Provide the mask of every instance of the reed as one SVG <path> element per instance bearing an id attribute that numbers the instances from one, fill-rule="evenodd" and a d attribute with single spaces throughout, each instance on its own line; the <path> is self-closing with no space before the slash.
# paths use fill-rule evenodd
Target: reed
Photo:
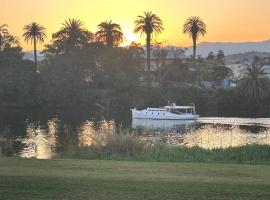
<path id="1" fill-rule="evenodd" d="M 224 149 L 206 149 L 198 147 L 192 147 L 176 146 L 165 144 L 162 142 L 155 142 L 151 141 L 151 144 L 147 141 L 142 140 L 142 137 L 137 135 L 129 130 L 119 130 L 117 131 L 113 131 L 102 136 L 97 137 L 93 137 L 93 141 L 91 145 L 85 146 L 73 146 L 63 153 L 57 156 L 61 158 L 68 158 L 98 160 L 119 160 L 142 161 L 165 162 L 180 162 L 201 163 L 201 162 L 208 163 L 227 163 L 250 164 L 270 164 L 270 145 L 249 145 L 238 147 L 231 147 Z"/>

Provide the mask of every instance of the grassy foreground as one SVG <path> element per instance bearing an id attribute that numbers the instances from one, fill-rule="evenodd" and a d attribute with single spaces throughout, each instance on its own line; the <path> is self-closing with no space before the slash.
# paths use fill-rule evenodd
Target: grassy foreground
<path id="1" fill-rule="evenodd" d="M 31 160 L 12 158 L 0 158 L 0 199 L 71 199 L 83 199 L 108 200 L 115 199 L 119 200 L 136 199 L 155 199 L 159 200 L 170 199 L 227 199 L 270 199 L 270 166 L 248 165 L 198 164 L 170 163 L 135 162 L 100 161 L 78 160 Z"/>

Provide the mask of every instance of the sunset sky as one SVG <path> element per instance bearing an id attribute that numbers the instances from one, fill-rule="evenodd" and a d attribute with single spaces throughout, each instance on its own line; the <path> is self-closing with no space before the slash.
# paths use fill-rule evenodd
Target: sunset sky
<path id="1" fill-rule="evenodd" d="M 138 35 L 133 34 L 133 23 L 137 16 L 145 11 L 152 11 L 158 15 L 164 22 L 165 26 L 165 30 L 161 36 L 159 36 L 159 40 L 164 41 L 169 45 L 184 46 L 192 45 L 190 39 L 186 36 L 182 34 L 182 26 L 185 20 L 190 16 L 199 16 L 204 20 L 208 27 L 208 33 L 206 37 L 200 39 L 200 42 L 205 41 L 229 41 L 233 42 L 246 41 L 257 41 L 270 39 L 270 0 L 0 0 L 1 11 L 0 14 L 0 24 L 8 23 L 10 32 L 20 37 L 23 32 L 22 27 L 29 22 L 35 21 L 46 27 L 46 32 L 47 36 L 46 43 L 51 39 L 51 34 L 60 29 L 64 20 L 68 18 L 74 18 L 82 20 L 85 24 L 86 28 L 95 33 L 97 24 L 106 20 L 112 20 L 121 25 L 128 43 L 134 40 L 141 41 L 143 45 L 145 40 Z M 25 50 L 29 50 L 33 47 L 21 40 L 21 44 Z M 38 49 L 43 49 L 41 44 Z"/>

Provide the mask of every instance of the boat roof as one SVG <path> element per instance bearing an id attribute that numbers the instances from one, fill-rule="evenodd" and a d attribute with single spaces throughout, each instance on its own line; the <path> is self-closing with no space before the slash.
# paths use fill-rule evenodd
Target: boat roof
<path id="1" fill-rule="evenodd" d="M 168 108 L 181 109 L 190 109 L 195 107 L 193 106 L 164 106 L 166 107 L 156 108 L 149 108 L 147 109 L 154 110 L 163 110 Z"/>
<path id="2" fill-rule="evenodd" d="M 169 108 L 182 109 L 187 109 L 194 108 L 194 106 L 165 106 L 165 108 Z"/>

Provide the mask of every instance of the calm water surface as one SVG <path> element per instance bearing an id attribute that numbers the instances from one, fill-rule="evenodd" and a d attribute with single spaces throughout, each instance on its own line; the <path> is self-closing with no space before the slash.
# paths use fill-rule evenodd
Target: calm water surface
<path id="1" fill-rule="evenodd" d="M 224 148 L 234 146 L 240 146 L 248 144 L 270 144 L 270 118 L 256 119 L 232 118 L 201 118 L 197 121 L 161 120 L 132 120 L 129 112 L 117 113 L 109 115 L 98 114 L 89 112 L 68 112 L 14 111 L 8 110 L 0 112 L 0 155 L 10 156 L 15 155 L 28 158 L 34 157 L 40 159 L 47 159 L 51 158 L 59 152 L 63 152 L 67 150 L 70 145 L 87 146 L 91 145 L 95 134 L 104 134 L 121 127 L 132 129 L 137 134 L 142 135 L 149 140 L 154 140 L 158 138 L 163 137 L 167 143 L 180 146 L 198 146 L 209 149 L 214 148 Z"/>

